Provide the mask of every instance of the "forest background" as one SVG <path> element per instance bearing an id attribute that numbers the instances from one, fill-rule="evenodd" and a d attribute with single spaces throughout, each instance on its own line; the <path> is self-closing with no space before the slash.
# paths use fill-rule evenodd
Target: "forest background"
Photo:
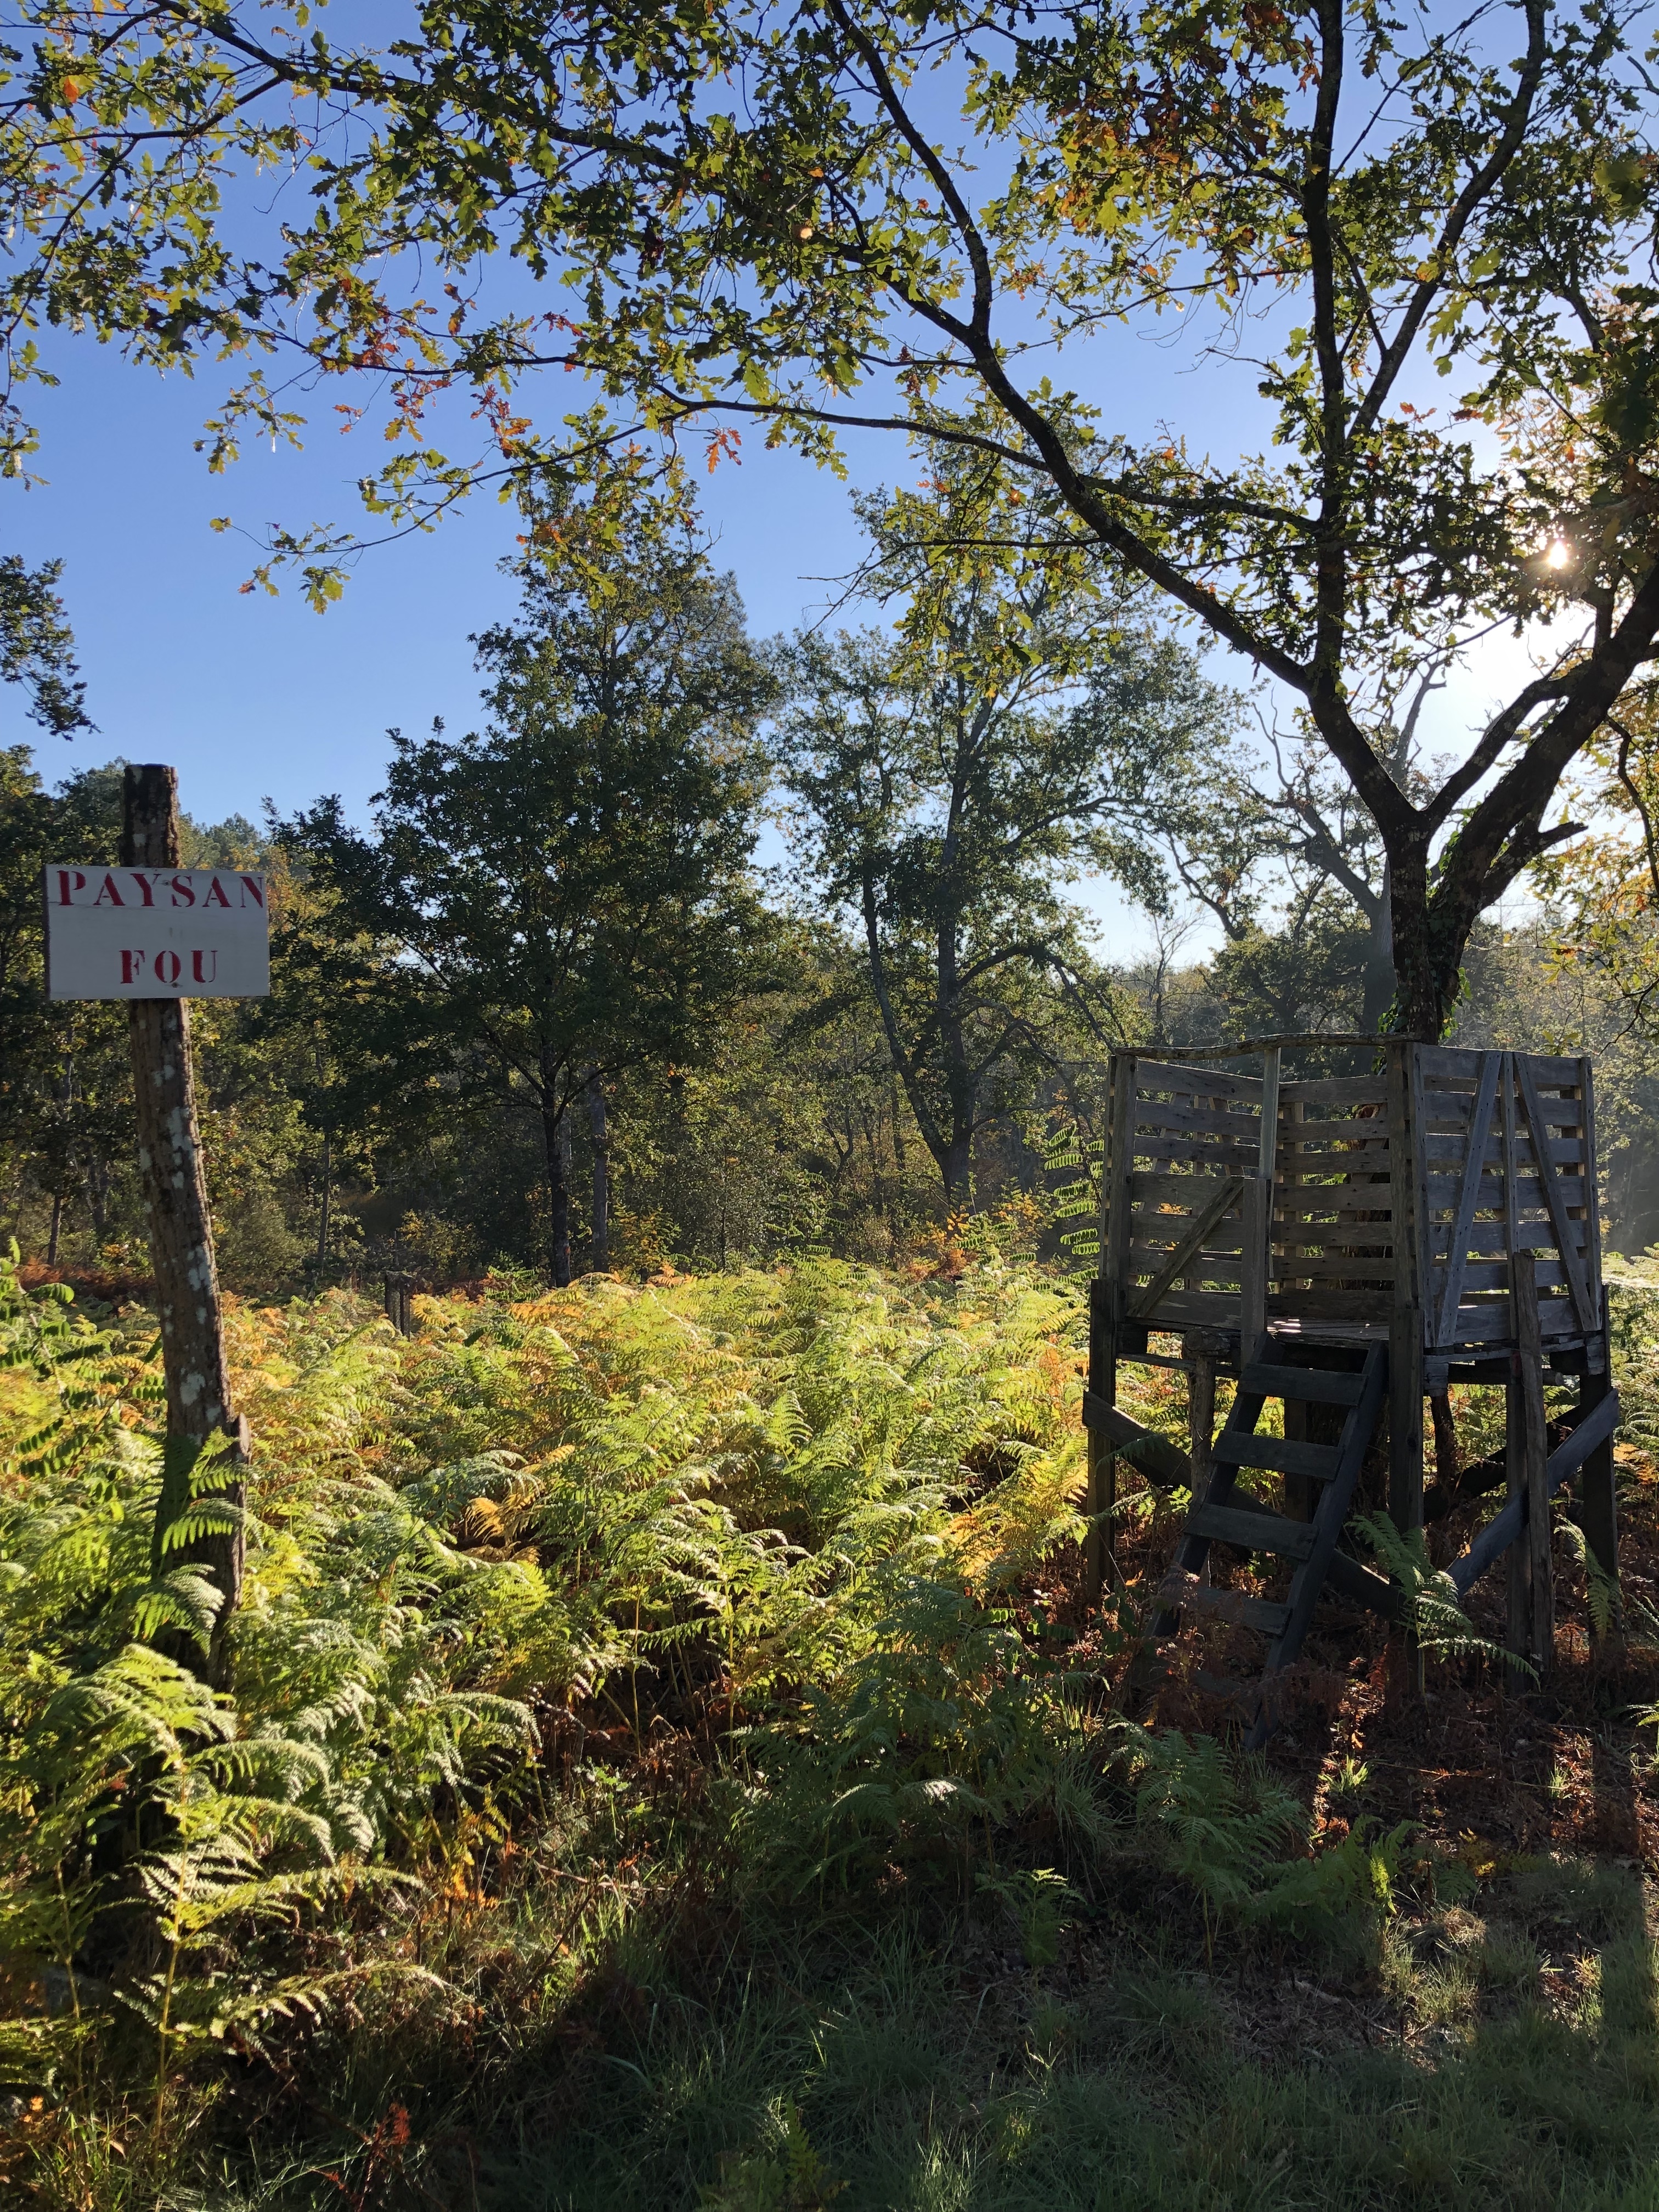
<path id="1" fill-rule="evenodd" d="M 917 493 L 854 496 L 868 551 L 830 623 L 769 641 L 750 637 L 733 580 L 715 568 L 689 477 L 633 453 L 596 465 L 526 515 L 518 618 L 474 639 L 486 715 L 477 732 L 390 733 L 391 763 L 364 831 L 328 796 L 292 816 L 185 824 L 190 860 L 265 866 L 274 876 L 271 998 L 202 1004 L 196 1026 L 204 1144 L 226 1285 L 264 1300 L 403 1269 L 434 1288 L 515 1271 L 560 1285 L 585 1272 L 696 1270 L 823 1255 L 949 1271 L 966 1253 L 1065 1261 L 1080 1194 L 1055 1162 L 1091 1156 L 1110 1048 L 1376 1029 L 1395 995 L 1376 830 L 1296 722 L 1279 726 L 1157 625 L 1142 594 L 1045 556 L 918 553 L 916 546 L 1028 529 L 988 471 L 957 459 Z M 113 1292 L 146 1275 L 125 1018 L 118 1006 L 46 1001 L 39 880 L 46 861 L 115 860 L 120 830 L 120 763 L 76 769 L 52 790 L 26 745 L 0 755 L 0 1154 L 5 1230 L 38 1267 Z M 1594 1054 L 1611 1243 L 1633 1255 L 1658 1239 L 1652 749 L 1623 725 L 1589 755 L 1571 797 L 1590 826 L 1472 936 L 1452 1041 Z M 48 726 L 85 722 L 56 575 L 13 568 L 37 628 L 15 641 L 13 665 Z M 1402 693 L 1391 772 L 1420 788 L 1419 718 L 1444 673 L 1431 659 Z M 1139 910 L 1152 949 L 1116 959 L 1086 893 L 1104 878 Z"/>
<path id="2" fill-rule="evenodd" d="M 1376 1029 L 1393 1000 L 1382 854 L 1374 825 L 1295 721 L 1280 725 L 1156 625 L 1143 595 L 1043 557 L 919 555 L 917 544 L 1007 531 L 1018 519 L 989 473 L 957 460 L 917 494 L 854 495 L 868 552 L 830 623 L 769 641 L 750 637 L 734 581 L 714 567 L 690 478 L 632 454 L 595 466 L 526 517 L 517 619 L 472 640 L 483 683 L 479 732 L 390 733 L 392 761 L 365 832 L 328 796 L 295 815 L 185 823 L 187 859 L 270 868 L 275 927 L 270 1000 L 201 1004 L 196 1026 L 204 1144 L 226 1285 L 265 1300 L 404 1269 L 434 1288 L 504 1272 L 562 1284 L 585 1272 L 702 1270 L 823 1255 L 949 1272 L 966 1253 L 1065 1262 L 1076 1236 L 1077 1177 L 1054 1163 L 1091 1156 L 1110 1048 Z M 0 1224 L 36 1267 L 117 1294 L 146 1275 L 125 1018 L 118 1006 L 46 1001 L 38 880 L 47 860 L 114 860 L 120 831 L 120 763 L 76 769 L 51 789 L 27 745 L 0 754 Z M 1568 799 L 1590 826 L 1474 929 L 1451 1041 L 1594 1054 L 1610 1242 L 1632 1255 L 1659 1239 L 1653 754 L 1640 721 L 1590 750 Z M 56 575 L 13 564 L 10 585 L 35 627 L 14 637 L 11 667 L 49 728 L 85 723 Z M 1445 672 L 1431 659 L 1402 690 L 1390 769 L 1409 790 L 1428 780 L 1419 724 Z M 1151 949 L 1119 957 L 1087 895 L 1103 878 L 1139 911 Z"/>

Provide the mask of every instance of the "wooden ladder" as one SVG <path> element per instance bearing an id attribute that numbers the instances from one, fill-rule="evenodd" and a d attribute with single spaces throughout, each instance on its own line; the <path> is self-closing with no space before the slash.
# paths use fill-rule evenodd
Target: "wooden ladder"
<path id="1" fill-rule="evenodd" d="M 1363 1462 L 1387 1399 L 1388 1360 L 1385 1348 L 1370 1347 L 1358 1372 L 1286 1366 L 1260 1359 L 1245 1363 L 1226 1423 L 1213 1442 L 1211 1473 L 1201 1496 L 1194 1498 L 1170 1574 L 1160 1589 L 1152 1631 L 1157 1639 L 1176 1634 L 1183 1611 L 1208 1611 L 1260 1632 L 1269 1640 L 1247 1741 L 1258 1747 L 1275 1724 L 1269 1694 L 1271 1680 L 1296 1658 L 1306 1637 L 1321 1590 L 1329 1578 L 1348 1596 L 1386 1612 L 1392 1610 L 1390 1587 L 1383 1577 L 1336 1553 Z M 1199 1580 L 1212 1544 L 1218 1541 L 1296 1562 L 1285 1601 L 1267 1601 L 1213 1588 Z M 1269 1400 L 1346 1407 L 1340 1438 L 1335 1444 L 1318 1444 L 1255 1433 L 1265 1403 Z M 1310 1520 L 1299 1521 L 1240 1497 L 1237 1477 L 1245 1468 L 1272 1471 L 1322 1486 Z"/>

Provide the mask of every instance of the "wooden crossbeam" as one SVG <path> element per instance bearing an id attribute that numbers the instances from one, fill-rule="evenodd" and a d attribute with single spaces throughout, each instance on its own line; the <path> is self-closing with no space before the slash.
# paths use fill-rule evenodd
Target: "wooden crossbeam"
<path id="1" fill-rule="evenodd" d="M 1579 1418 L 1567 1437 L 1550 1455 L 1546 1468 L 1545 1491 L 1551 1497 L 1575 1474 L 1595 1449 L 1613 1434 L 1620 1414 L 1617 1392 L 1610 1392 Z M 1477 1536 L 1468 1551 L 1448 1570 L 1461 1597 L 1466 1595 L 1474 1584 L 1521 1534 L 1525 1522 L 1525 1494 L 1518 1493 Z"/>
<path id="2" fill-rule="evenodd" d="M 1200 1252 L 1205 1241 L 1225 1215 L 1242 1201 L 1244 1186 L 1243 1178 L 1235 1176 L 1224 1178 L 1218 1189 L 1192 1220 L 1187 1231 L 1148 1285 L 1133 1294 L 1127 1310 L 1130 1319 L 1148 1318 L 1172 1284 L 1188 1273 Z"/>

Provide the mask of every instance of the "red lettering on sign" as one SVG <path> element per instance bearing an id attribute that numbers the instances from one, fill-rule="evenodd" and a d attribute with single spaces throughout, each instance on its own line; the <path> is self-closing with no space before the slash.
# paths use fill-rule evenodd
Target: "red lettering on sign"
<path id="1" fill-rule="evenodd" d="M 85 888 L 87 878 L 82 872 L 58 869 L 57 872 L 59 889 L 58 904 L 65 906 L 72 903 L 70 879 L 72 874 L 74 889 L 77 890 Z"/>
<path id="2" fill-rule="evenodd" d="M 142 904 L 148 908 L 155 904 L 152 883 L 147 879 L 143 872 L 133 869 L 128 872 L 138 885 L 142 894 Z M 159 881 L 160 871 L 153 872 Z"/>
<path id="3" fill-rule="evenodd" d="M 216 902 L 228 909 L 230 902 L 216 873 L 210 878 L 210 885 L 203 901 L 204 904 Z"/>
<path id="4" fill-rule="evenodd" d="M 246 908 L 250 899 L 262 909 L 265 904 L 264 886 L 257 877 L 244 874 L 239 878 L 242 888 L 241 905 Z"/>
<path id="5" fill-rule="evenodd" d="M 93 903 L 95 906 L 101 906 L 107 902 L 118 907 L 123 907 L 125 902 L 115 883 L 112 874 L 106 872 L 104 877 L 102 884 Z"/>
<path id="6" fill-rule="evenodd" d="M 164 951 L 155 956 L 154 971 L 157 980 L 176 987 L 182 971 L 182 965 L 179 957 L 176 952 Z"/>
<path id="7" fill-rule="evenodd" d="M 122 969 L 121 981 L 124 985 L 130 985 L 140 979 L 145 957 L 143 950 L 131 951 L 123 950 L 121 954 Z"/>
<path id="8" fill-rule="evenodd" d="M 216 950 L 204 951 L 197 948 L 191 952 L 192 980 L 198 984 L 212 983 L 216 978 Z M 204 972 L 204 961 L 211 962 L 211 966 Z"/>
<path id="9" fill-rule="evenodd" d="M 193 906 L 195 902 L 195 894 L 187 876 L 176 873 L 171 879 L 172 903 L 175 908 L 180 905 Z"/>

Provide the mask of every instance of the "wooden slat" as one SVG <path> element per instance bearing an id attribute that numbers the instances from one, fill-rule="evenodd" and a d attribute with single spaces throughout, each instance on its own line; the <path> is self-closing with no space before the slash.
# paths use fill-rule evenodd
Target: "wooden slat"
<path id="1" fill-rule="evenodd" d="M 1310 1252 L 1284 1261 L 1279 1270 L 1279 1279 L 1286 1282 L 1301 1281 L 1317 1283 L 1324 1281 L 1391 1284 L 1394 1273 L 1392 1254 L 1370 1258 Z"/>
<path id="2" fill-rule="evenodd" d="M 1222 1179 L 1219 1174 L 1189 1173 L 1175 1175 L 1135 1170 L 1127 1180 L 1131 1205 L 1138 1211 L 1167 1203 L 1188 1210 L 1194 1205 L 1202 1203 L 1209 1194 L 1209 1186 Z"/>
<path id="3" fill-rule="evenodd" d="M 1224 1427 L 1217 1438 L 1212 1453 L 1216 1464 L 1261 1469 L 1327 1480 L 1334 1474 L 1339 1456 L 1335 1448 L 1249 1433 Z"/>
<path id="4" fill-rule="evenodd" d="M 1569 1090 L 1580 1087 L 1585 1062 L 1576 1057 L 1553 1056 L 1529 1054 L 1525 1056 L 1534 1084 L 1543 1090 Z"/>
<path id="5" fill-rule="evenodd" d="M 1469 1231 L 1469 1254 L 1483 1258 L 1504 1256 L 1510 1248 L 1511 1232 L 1509 1222 L 1500 1219 L 1476 1220 Z M 1546 1219 L 1523 1221 L 1517 1206 L 1513 1235 L 1514 1249 L 1528 1249 L 1553 1255 L 1557 1249 L 1552 1227 Z M 1444 1265 L 1444 1243 L 1450 1224 L 1444 1221 L 1430 1224 L 1432 1243 L 1431 1263 L 1437 1267 Z M 1571 1224 L 1581 1233 L 1576 1240 L 1580 1249 L 1586 1249 L 1583 1233 L 1587 1224 L 1581 1221 Z"/>
<path id="6" fill-rule="evenodd" d="M 1467 1156 L 1464 1140 L 1461 1135 L 1428 1131 L 1420 1139 L 1426 1158 L 1432 1163 L 1456 1158 L 1461 1174 Z M 1578 1165 L 1583 1158 L 1582 1138 L 1547 1139 L 1542 1149 L 1542 1156 L 1553 1167 Z M 1529 1137 L 1520 1139 L 1517 1146 L 1517 1164 L 1522 1173 L 1536 1172 L 1540 1152 L 1536 1143 Z M 1497 1133 L 1490 1133 L 1485 1146 L 1478 1154 L 1483 1169 L 1494 1171 L 1501 1169 L 1503 1158 L 1501 1141 Z"/>
<path id="7" fill-rule="evenodd" d="M 1298 1080 L 1283 1085 L 1282 1097 L 1299 1102 L 1304 1106 L 1334 1104 L 1351 1105 L 1369 1104 L 1384 1105 L 1386 1099 L 1386 1083 L 1382 1077 L 1369 1076 L 1359 1078 Z"/>
<path id="8" fill-rule="evenodd" d="M 1381 1292 L 1331 1289 L 1322 1285 L 1299 1290 L 1290 1288 L 1268 1297 L 1267 1312 L 1272 1319 L 1295 1318 L 1311 1325 L 1324 1320 L 1364 1322 L 1387 1320 L 1390 1308 L 1389 1297 Z"/>
<path id="9" fill-rule="evenodd" d="M 1273 1231 L 1274 1243 L 1334 1258 L 1358 1255 L 1369 1264 L 1379 1261 L 1391 1263 L 1393 1247 L 1390 1222 L 1355 1221 L 1347 1223 L 1275 1224 Z"/>
<path id="10" fill-rule="evenodd" d="M 1382 1576 L 1343 1553 L 1335 1553 L 1327 1565 L 1324 1579 L 1326 1589 L 1339 1597 L 1367 1606 L 1386 1619 L 1395 1620 L 1404 1612 L 1404 1595 Z"/>
<path id="11" fill-rule="evenodd" d="M 1243 1113 L 1232 1113 L 1202 1108 L 1177 1106 L 1161 1100 L 1143 1098 L 1137 1102 L 1137 1120 L 1140 1129 L 1217 1135 L 1259 1144 L 1259 1117 Z"/>
<path id="12" fill-rule="evenodd" d="M 1461 1300 L 1463 1274 L 1467 1259 L 1468 1233 L 1474 1221 L 1481 1180 L 1481 1147 L 1472 1136 L 1453 1228 L 1432 1341 L 1437 1344 L 1446 1340 Z M 1479 1133 L 1490 1130 L 1500 1070 L 1504 1066 L 1508 1055 L 1491 1053 L 1485 1057 L 1474 1109 L 1473 1129 Z"/>
<path id="13" fill-rule="evenodd" d="M 1248 1364 L 1240 1377 L 1241 1389 L 1310 1403 L 1326 1403 L 1350 1407 L 1358 1402 L 1364 1382 L 1359 1374 L 1319 1369 L 1307 1369 L 1263 1363 Z"/>
<path id="14" fill-rule="evenodd" d="M 1158 1595 L 1169 1607 L 1202 1611 L 1274 1637 L 1280 1634 L 1291 1614 L 1286 1604 L 1252 1597 L 1238 1592 L 1209 1587 L 1171 1577 L 1160 1589 Z"/>
<path id="15" fill-rule="evenodd" d="M 1299 1559 L 1308 1557 L 1315 1544 L 1315 1528 L 1310 1522 L 1292 1521 L 1277 1513 L 1200 1501 L 1188 1510 L 1186 1525 L 1190 1533 L 1255 1552 Z"/>
<path id="16" fill-rule="evenodd" d="M 1566 1200 L 1553 1174 L 1541 1177 L 1543 1190 L 1581 1326 L 1587 1334 L 1600 1326 L 1596 1301 L 1592 1297 L 1570 1221 Z M 1543 1110 L 1526 1054 L 1512 1055 L 1523 1109 L 1533 1133 L 1535 1149 L 1553 1152 L 1554 1147 L 1542 1147 L 1538 1143 L 1543 1126 Z M 1581 1146 L 1575 1148 L 1577 1156 L 1583 1156 Z"/>
<path id="17" fill-rule="evenodd" d="M 1460 1305 L 1469 1302 L 1472 1292 L 1493 1291 L 1507 1287 L 1509 1274 L 1507 1259 L 1470 1261 L 1467 1265 Z M 1565 1271 L 1555 1257 L 1540 1257 L 1537 1265 L 1537 1281 L 1540 1287 L 1571 1290 Z M 1552 1245 L 1543 1249 L 1553 1255 L 1555 1248 Z M 1537 1249 L 1523 1244 L 1520 1249 Z"/>
<path id="18" fill-rule="evenodd" d="M 1085 1390 L 1083 1407 L 1084 1425 L 1102 1437 L 1112 1452 L 1126 1457 L 1152 1480 L 1170 1488 L 1184 1487 L 1189 1480 L 1187 1459 L 1170 1439 L 1144 1427 L 1103 1397 Z"/>
<path id="19" fill-rule="evenodd" d="M 1182 1066 L 1137 1057 L 1133 1079 L 1138 1091 L 1159 1089 L 1209 1097 L 1237 1098 L 1259 1103 L 1262 1087 L 1260 1078 L 1235 1076 L 1192 1063 Z"/>
<path id="20" fill-rule="evenodd" d="M 1431 1212 L 1449 1212 L 1456 1204 L 1461 1192 L 1462 1176 L 1437 1172 L 1425 1176 L 1425 1202 Z M 1583 1176 L 1558 1171 L 1554 1179 L 1568 1207 L 1584 1204 Z M 1504 1185 L 1500 1176 L 1490 1173 L 1485 1179 L 1481 1201 L 1482 1211 L 1501 1212 L 1504 1209 Z M 1523 1206 L 1540 1206 L 1546 1202 L 1536 1194 L 1541 1187 L 1536 1178 L 1517 1177 Z"/>
<path id="21" fill-rule="evenodd" d="M 1425 1044 L 1416 1048 L 1416 1066 L 1425 1082 L 1436 1082 L 1444 1079 L 1464 1079 L 1473 1084 L 1479 1081 L 1480 1060 L 1485 1055 L 1478 1051 Z"/>
<path id="22" fill-rule="evenodd" d="M 1160 1302 L 1156 1314 L 1146 1317 L 1155 1327 L 1176 1331 L 1192 1328 L 1211 1328 L 1231 1333 L 1237 1330 L 1239 1304 L 1237 1292 L 1200 1292 L 1170 1291 Z"/>

